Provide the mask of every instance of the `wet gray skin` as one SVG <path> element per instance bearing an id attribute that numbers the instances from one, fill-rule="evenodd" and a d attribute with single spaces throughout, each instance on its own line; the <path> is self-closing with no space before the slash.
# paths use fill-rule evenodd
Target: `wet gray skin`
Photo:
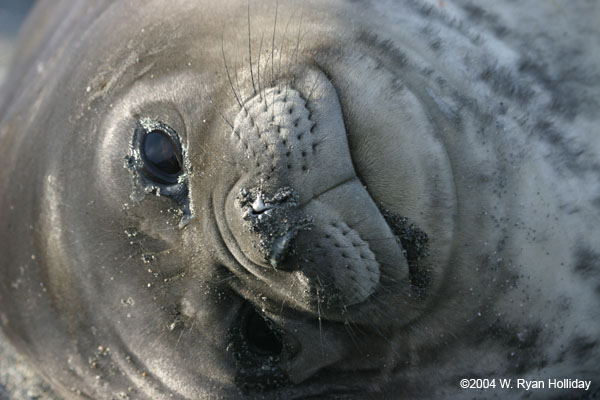
<path id="1" fill-rule="evenodd" d="M 41 2 L 27 22 L 0 103 L 0 327 L 64 399 L 342 398 L 351 399 L 504 397 L 508 398 L 592 398 L 600 386 L 600 136 L 598 112 L 599 9 L 596 3 L 425 1 L 195 1 L 166 3 L 158 1 L 109 2 Z M 460 389 L 461 378 L 591 379 L 590 390 Z"/>

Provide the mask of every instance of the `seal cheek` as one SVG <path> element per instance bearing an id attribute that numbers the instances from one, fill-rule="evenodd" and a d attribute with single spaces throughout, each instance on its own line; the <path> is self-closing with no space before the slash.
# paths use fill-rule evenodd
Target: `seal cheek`
<path id="1" fill-rule="evenodd" d="M 67 316 L 76 315 L 77 293 L 75 279 L 76 274 L 74 262 L 74 257 L 70 255 L 73 250 L 68 248 L 70 241 L 67 232 L 62 228 L 66 219 L 64 213 L 64 193 L 54 174 L 50 173 L 46 178 L 43 193 L 44 205 L 41 209 L 40 221 L 42 232 L 46 232 L 45 237 L 41 238 L 43 252 L 46 256 L 44 262 L 48 264 L 45 269 L 49 283 L 48 287 L 55 303 Z M 71 328 L 74 327 L 75 321 L 69 321 Z"/>

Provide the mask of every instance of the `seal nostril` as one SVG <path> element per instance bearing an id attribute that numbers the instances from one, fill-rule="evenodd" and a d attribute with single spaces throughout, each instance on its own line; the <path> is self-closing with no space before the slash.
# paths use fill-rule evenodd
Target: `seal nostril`
<path id="1" fill-rule="evenodd" d="M 272 330 L 268 322 L 254 310 L 251 310 L 249 314 L 246 318 L 244 329 L 244 334 L 250 351 L 258 355 L 271 356 L 276 356 L 282 353 L 283 348 L 283 344 Z"/>

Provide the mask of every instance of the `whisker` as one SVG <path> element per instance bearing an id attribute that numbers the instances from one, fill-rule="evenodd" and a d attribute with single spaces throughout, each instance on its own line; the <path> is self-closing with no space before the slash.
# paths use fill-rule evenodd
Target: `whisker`
<path id="1" fill-rule="evenodd" d="M 315 79 L 315 81 L 311 89 L 307 98 L 307 103 L 311 101 L 311 96 L 312 98 L 313 93 L 317 86 L 317 82 L 319 82 L 319 77 L 318 75 Z"/>
<path id="2" fill-rule="evenodd" d="M 280 310 L 280 314 L 282 314 L 285 302 L 286 302 L 287 298 L 285 296 L 284 298 L 281 305 Z M 296 283 L 296 280 L 294 280 L 290 286 L 290 290 L 289 288 L 290 293 L 291 293 Z"/>
<path id="3" fill-rule="evenodd" d="M 301 14 L 298 29 L 296 44 L 293 54 L 288 63 L 287 73 L 288 77 L 290 75 L 291 67 L 292 65 L 297 66 L 298 53 L 299 49 L 300 39 L 300 33 L 301 31 L 303 18 L 304 14 Z M 295 81 L 296 77 L 295 74 L 292 80 L 292 85 L 295 85 Z M 294 59 L 293 63 L 292 59 Z M 286 93 L 287 96 L 287 91 Z M 286 89 L 287 90 L 287 86 Z"/>
<path id="4" fill-rule="evenodd" d="M 284 46 L 288 29 L 291 22 L 295 14 L 296 10 L 293 11 L 289 19 L 284 30 L 284 33 L 281 41 L 279 58 L 278 65 L 278 82 L 279 88 L 281 91 L 281 60 Z"/>
<path id="5" fill-rule="evenodd" d="M 245 106 L 243 95 L 240 86 L 238 78 L 238 63 L 237 61 L 239 57 L 238 58 L 238 53 L 236 50 L 236 63 L 234 64 L 234 68 L 235 80 L 238 94 L 242 103 L 242 107 L 246 112 L 247 113 L 248 112 Z"/>
<path id="6" fill-rule="evenodd" d="M 234 127 L 234 126 L 225 116 L 219 109 L 217 109 L 212 98 L 209 93 L 208 98 L 209 96 L 209 102 L 214 109 L 222 118 L 231 128 L 233 131 Z"/>
<path id="7" fill-rule="evenodd" d="M 182 329 L 180 334 L 176 343 L 175 350 L 176 350 L 183 335 L 185 331 L 186 330 Z"/>
<path id="8" fill-rule="evenodd" d="M 261 39 L 259 49 L 258 59 L 257 66 L 258 69 L 257 74 L 258 86 L 259 90 L 259 94 L 261 102 L 262 102 L 263 98 L 263 96 L 261 92 L 260 75 L 260 59 L 262 51 L 263 42 L 265 30 L 263 30 L 261 37 Z"/>
<path id="9" fill-rule="evenodd" d="M 219 284 L 223 282 L 228 281 L 237 277 L 234 275 L 231 276 L 226 278 L 224 278 L 215 282 L 217 284 Z"/>
<path id="10" fill-rule="evenodd" d="M 352 341 L 356 349 L 361 355 L 362 356 L 364 355 L 359 346 L 357 340 L 357 336 L 354 332 L 348 320 L 344 321 L 344 326 L 348 335 Z"/>
<path id="11" fill-rule="evenodd" d="M 274 69 L 274 60 L 275 54 L 274 56 L 274 51 L 275 45 L 274 47 L 275 40 L 275 36 L 277 24 L 278 8 L 278 0 L 276 2 L 276 4 L 275 15 L 273 33 L 272 38 L 272 49 L 271 56 L 272 54 L 271 61 L 271 85 L 273 85 Z"/>
<path id="12" fill-rule="evenodd" d="M 224 34 L 222 31 L 222 56 L 226 72 L 230 86 L 231 89 L 241 109 L 242 108 L 243 108 L 242 104 L 234 87 L 232 81 L 226 59 L 224 49 Z"/>
<path id="13" fill-rule="evenodd" d="M 253 73 L 252 55 L 251 44 L 251 37 L 250 16 L 250 0 L 247 0 L 247 12 L 248 34 L 248 42 L 249 64 L 252 84 L 254 95 L 256 95 L 256 90 Z"/>
<path id="14" fill-rule="evenodd" d="M 266 107 L 267 103 L 267 99 L 266 94 L 267 86 L 266 81 L 267 83 L 268 64 L 271 57 L 271 53 L 268 53 L 268 55 L 265 61 L 263 71 L 263 94 L 265 105 Z"/>
<path id="15" fill-rule="evenodd" d="M 316 288 L 317 306 L 318 314 L 319 334 L 321 350 L 321 354 L 324 355 L 323 347 L 322 332 L 322 322 L 321 313 L 322 315 L 321 304 L 319 294 L 319 287 Z M 323 288 L 323 286 L 318 276 L 317 277 L 317 281 L 320 287 Z"/>

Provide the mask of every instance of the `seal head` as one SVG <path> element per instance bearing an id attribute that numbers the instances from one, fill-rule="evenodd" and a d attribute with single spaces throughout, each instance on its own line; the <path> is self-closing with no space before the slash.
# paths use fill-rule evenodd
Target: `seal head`
<path id="1" fill-rule="evenodd" d="M 193 1 L 168 4 L 158 1 L 40 4 L 31 19 L 0 106 L 0 324 L 9 338 L 65 398 L 235 399 L 366 398 L 465 397 L 457 377 L 572 374 L 580 379 L 597 379 L 598 345 L 596 243 L 600 243 L 597 207 L 599 189 L 597 137 L 586 133 L 598 114 L 573 101 L 561 114 L 556 107 L 575 87 L 550 85 L 548 68 L 523 61 L 525 36 L 499 38 L 475 24 L 477 12 L 459 1 L 427 6 L 415 1 L 313 2 L 296 14 L 293 2 Z"/>

